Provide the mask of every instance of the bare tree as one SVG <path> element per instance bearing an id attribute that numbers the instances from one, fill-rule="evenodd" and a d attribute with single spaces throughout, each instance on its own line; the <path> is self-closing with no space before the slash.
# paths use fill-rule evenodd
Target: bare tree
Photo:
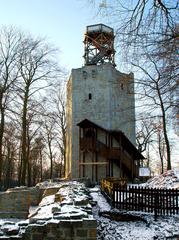
<path id="1" fill-rule="evenodd" d="M 50 89 L 57 78 L 60 79 L 61 71 L 57 62 L 57 50 L 51 47 L 44 39 L 34 38 L 30 35 L 20 31 L 13 27 L 3 27 L 0 31 L 0 183 L 2 186 L 2 175 L 5 184 L 9 187 L 11 178 L 19 180 L 19 184 L 26 184 L 30 185 L 43 178 L 43 171 L 44 171 L 42 162 L 45 149 L 50 147 L 39 140 L 40 133 L 42 133 L 42 116 L 47 116 L 49 112 L 54 112 L 54 109 L 47 109 L 45 114 L 41 107 L 44 97 L 46 95 L 46 89 Z M 59 136 L 53 135 L 52 143 L 57 149 L 56 143 Z M 61 118 L 61 125 L 65 126 L 64 118 Z M 51 96 L 49 95 L 47 101 L 51 102 Z M 57 114 L 53 115 L 53 120 L 57 118 Z M 55 126 L 57 126 L 56 119 L 55 121 Z M 9 131 L 12 131 L 12 137 Z M 42 135 L 40 139 L 44 139 Z M 38 171 L 39 167 L 42 171 Z"/>
<path id="2" fill-rule="evenodd" d="M 49 178 L 52 179 L 53 177 L 53 164 L 55 157 L 55 146 L 54 142 L 55 138 L 55 131 L 54 133 L 55 127 L 55 123 L 54 118 L 50 117 L 51 116 L 46 116 L 46 119 L 44 123 L 45 132 L 44 136 L 44 140 L 46 141 L 48 151 L 47 149 L 47 153 L 48 157 L 50 160 L 50 174 Z"/>
<path id="3" fill-rule="evenodd" d="M 12 185 L 16 183 L 17 183 L 17 166 L 18 168 L 17 153 L 19 148 L 18 144 L 18 140 L 16 136 L 17 132 L 16 128 L 13 122 L 12 121 L 7 123 L 6 123 L 3 142 L 3 155 L 4 159 L 3 164 L 3 175 L 4 189 L 6 189 L 10 187 Z"/>
<path id="4" fill-rule="evenodd" d="M 31 147 L 29 155 L 29 161 L 30 175 L 28 172 L 28 177 L 31 185 L 34 185 L 38 182 L 43 180 L 43 158 L 42 153 L 45 146 L 42 135 L 41 136 L 41 132 L 40 134 L 36 136 L 32 144 L 31 143 Z M 28 171 L 29 173 L 29 170 Z"/>
<path id="5" fill-rule="evenodd" d="M 178 0 L 137 0 L 135 1 L 131 0 L 127 1 L 123 0 L 116 0 L 112 1 L 104 0 L 87 0 L 91 3 L 96 4 L 99 13 L 104 17 L 102 18 L 110 19 L 110 21 L 116 29 L 116 45 L 120 48 L 119 51 L 120 64 L 125 63 L 124 67 L 126 68 L 126 63 L 134 62 L 137 65 L 143 66 L 149 54 L 157 66 L 160 70 L 160 74 L 165 82 L 171 86 L 168 90 L 171 95 L 176 95 L 176 89 L 178 89 L 178 73 L 179 65 L 177 60 L 178 56 L 178 47 L 179 27 L 178 22 L 179 18 L 178 11 L 179 4 Z M 176 118 L 179 111 L 178 102 L 178 97 L 175 97 L 175 101 L 173 101 L 173 109 L 175 113 Z M 151 74 L 155 70 L 155 66 L 152 67 Z"/>
<path id="6" fill-rule="evenodd" d="M 65 89 L 63 84 L 61 84 L 54 93 L 52 101 L 54 104 L 54 111 L 53 116 L 56 122 L 56 127 L 57 125 L 56 131 L 56 135 L 58 136 L 56 139 L 58 148 L 60 149 L 61 162 L 63 162 L 63 170 L 64 168 L 63 176 L 65 176 L 66 157 L 66 98 Z"/>
<path id="7" fill-rule="evenodd" d="M 18 70 L 16 66 L 18 56 L 20 47 L 20 44 L 22 36 L 15 28 L 11 27 L 3 27 L 0 31 L 0 182 L 1 184 L 3 158 L 2 154 L 3 140 L 5 125 L 5 118 L 7 110 L 12 99 L 12 92 L 14 88 L 14 85 L 18 78 Z"/>
<path id="8" fill-rule="evenodd" d="M 178 21 L 178 10 L 179 2 L 176 0 L 152 0 L 154 1 L 146 0 L 137 0 L 135 1 L 131 0 L 127 1 L 123 0 L 115 0 L 111 1 L 105 0 L 89 0 L 87 1 L 96 5 L 99 13 L 106 17 L 110 16 L 110 20 L 114 25 L 117 29 L 116 33 L 119 38 L 119 44 L 125 47 L 125 53 L 128 47 L 132 47 L 129 51 L 133 52 L 139 47 L 141 47 L 141 44 L 147 46 L 152 46 L 156 47 L 159 43 L 161 44 L 172 39 L 177 39 L 178 35 L 178 31 L 176 31 L 176 25 Z"/>
<path id="9" fill-rule="evenodd" d="M 65 169 L 66 141 L 66 90 L 65 90 L 67 75 L 65 71 L 63 69 L 61 76 L 57 78 L 53 85 L 53 86 L 50 90 L 46 95 L 48 99 L 44 99 L 44 102 L 42 107 L 43 109 L 44 115 L 42 120 L 44 123 L 45 129 L 44 133 L 45 132 L 44 136 L 46 143 L 50 140 L 48 136 L 49 135 L 53 137 L 51 145 L 51 149 L 55 149 L 53 151 L 53 155 L 57 156 L 53 159 L 53 166 L 55 164 L 56 167 L 60 167 L 59 171 L 61 172 L 60 177 L 64 176 L 65 174 Z M 49 159 L 52 159 L 50 156 L 50 148 L 48 147 L 49 148 L 48 155 Z M 62 174 L 62 170 L 63 168 L 63 172 Z"/>
<path id="10" fill-rule="evenodd" d="M 21 143 L 22 149 L 21 155 L 22 159 L 21 184 L 26 184 L 26 177 L 28 162 L 28 148 L 27 144 L 28 120 L 28 114 L 30 107 L 31 99 L 36 98 L 40 98 L 40 92 L 42 93 L 44 89 L 49 86 L 49 81 L 56 77 L 57 71 L 58 73 L 56 64 L 54 60 L 54 56 L 55 50 L 50 48 L 43 40 L 39 39 L 33 39 L 29 37 L 23 40 L 20 55 L 18 60 L 18 64 L 21 76 L 21 80 L 18 89 L 22 104 L 22 115 L 21 119 L 22 133 L 22 145 Z"/>
<path id="11" fill-rule="evenodd" d="M 152 59 L 150 55 L 148 55 L 148 60 L 145 65 L 145 67 L 139 65 L 133 64 L 133 65 L 139 69 L 144 73 L 144 77 L 140 81 L 140 85 L 141 87 L 138 94 L 142 97 L 143 101 L 143 103 L 153 115 L 153 116 L 157 116 L 162 119 L 161 120 L 161 128 L 164 136 L 164 140 L 166 148 L 167 162 L 167 169 L 170 170 L 171 168 L 171 157 L 170 144 L 168 134 L 168 127 L 167 120 L 169 111 L 172 107 L 171 102 L 171 97 L 169 89 L 170 89 L 170 85 L 165 81 L 159 67 L 157 66 L 156 61 Z M 155 71 L 150 71 L 150 65 L 154 70 Z M 144 99 L 147 99 L 145 103 Z"/>
<path id="12" fill-rule="evenodd" d="M 154 119 L 149 115 L 146 119 L 146 115 L 144 116 L 145 115 L 141 116 L 140 114 L 140 120 L 137 121 L 136 141 L 138 150 L 141 152 L 141 153 L 146 151 L 147 150 L 147 146 L 151 144 L 154 140 L 154 136 L 157 130 L 158 129 L 154 128 Z"/>
<path id="13" fill-rule="evenodd" d="M 165 172 L 164 171 L 164 167 L 165 151 L 165 143 L 163 135 L 163 132 L 160 126 L 158 128 L 157 135 L 158 151 L 161 163 L 161 173 Z"/>
<path id="14" fill-rule="evenodd" d="M 29 187 L 30 186 L 32 185 L 32 165 L 34 164 L 30 163 L 35 159 L 36 160 L 38 160 L 40 152 L 38 151 L 37 150 L 38 146 L 37 145 L 38 142 L 40 150 L 42 146 L 40 140 L 39 136 L 42 125 L 42 123 L 43 122 L 39 121 L 40 109 L 40 105 L 37 101 L 33 100 L 33 101 L 31 100 L 29 105 L 30 105 L 28 112 L 27 121 L 27 142 L 26 140 L 27 148 L 27 158 L 28 168 L 27 166 L 28 172 L 28 179 L 27 183 Z M 36 157 L 34 157 L 32 159 L 32 155 Z M 35 148 L 34 146 L 35 144 Z"/>

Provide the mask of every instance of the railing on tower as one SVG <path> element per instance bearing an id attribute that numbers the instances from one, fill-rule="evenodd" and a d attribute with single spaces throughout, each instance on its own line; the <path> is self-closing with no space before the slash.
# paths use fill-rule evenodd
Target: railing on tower
<path id="1" fill-rule="evenodd" d="M 115 67 L 114 57 L 115 53 L 114 46 L 114 33 L 113 29 L 103 24 L 96 24 L 98 25 L 93 25 L 87 26 L 87 27 L 84 40 L 85 52 L 84 56 L 85 60 L 85 65 L 97 65 L 109 62 L 110 63 L 112 63 Z"/>

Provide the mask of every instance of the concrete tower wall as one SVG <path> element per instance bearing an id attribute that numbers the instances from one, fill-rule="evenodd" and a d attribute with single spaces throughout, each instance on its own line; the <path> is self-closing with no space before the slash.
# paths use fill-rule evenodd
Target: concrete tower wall
<path id="1" fill-rule="evenodd" d="M 134 77 L 132 73 L 128 74 L 121 73 L 117 70 L 110 63 L 108 64 L 85 66 L 81 68 L 72 70 L 67 87 L 67 156 L 66 175 L 76 179 L 79 175 L 79 134 L 77 124 L 84 119 L 88 119 L 105 128 L 111 130 L 122 130 L 134 145 L 135 143 L 135 112 L 134 89 Z"/>

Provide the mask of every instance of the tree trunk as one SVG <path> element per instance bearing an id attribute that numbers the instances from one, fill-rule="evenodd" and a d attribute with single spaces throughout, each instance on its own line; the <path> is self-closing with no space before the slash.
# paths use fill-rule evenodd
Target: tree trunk
<path id="1" fill-rule="evenodd" d="M 163 123 L 164 127 L 163 125 L 164 137 L 166 145 L 167 155 L 167 170 L 171 170 L 171 157 L 170 150 L 170 146 L 167 133 L 166 124 L 165 114 L 164 113 L 163 119 Z"/>
<path id="2" fill-rule="evenodd" d="M 22 185 L 21 184 L 21 179 L 22 165 L 22 159 L 21 148 L 19 151 L 19 158 L 18 171 L 18 186 Z"/>
<path id="3" fill-rule="evenodd" d="M 161 146 L 161 142 L 159 142 L 159 154 L 161 162 L 161 174 L 165 173 L 164 172 L 164 164 L 162 151 Z"/>
<path id="4" fill-rule="evenodd" d="M 40 170 L 41 170 L 40 175 L 41 183 L 43 180 L 43 162 L 42 153 L 42 149 L 40 149 Z"/>
<path id="5" fill-rule="evenodd" d="M 160 102 L 161 109 L 162 113 L 162 123 L 163 123 L 162 125 L 164 137 L 165 145 L 166 143 L 167 159 L 167 170 L 171 170 L 171 158 L 170 149 L 170 145 L 167 132 L 166 121 L 166 115 L 164 106 L 163 102 L 159 88 L 158 83 L 157 85 L 157 90 Z"/>
<path id="6" fill-rule="evenodd" d="M 22 117 L 22 166 L 21 181 L 21 185 L 26 185 L 26 175 L 28 162 L 27 157 L 27 113 L 28 97 L 29 89 L 27 85 L 24 96 L 23 110 Z"/>
<path id="7" fill-rule="evenodd" d="M 28 186 L 29 187 L 30 187 L 32 183 L 31 178 L 31 168 L 32 166 L 30 158 L 30 142 L 29 131 L 27 131 L 27 136 L 28 134 L 27 139 L 27 151 L 26 155 L 28 167 L 28 184 L 27 182 Z"/>
<path id="8" fill-rule="evenodd" d="M 1 118 L 0 127 L 0 190 L 2 186 L 2 174 L 3 158 L 3 152 L 2 154 L 3 148 L 3 143 L 4 127 L 4 121 L 5 123 L 4 116 L 4 107 L 1 105 L 3 105 L 2 102 L 2 98 L 1 96 L 0 103 Z"/>
<path id="9" fill-rule="evenodd" d="M 8 141 L 7 145 L 8 143 L 7 150 L 6 165 L 7 166 L 6 169 L 6 179 L 4 185 L 5 185 L 5 189 L 9 188 L 10 187 L 10 183 L 11 169 L 12 165 L 11 152 L 11 147 L 12 147 Z"/>
<path id="10" fill-rule="evenodd" d="M 64 151 L 63 155 L 64 163 L 63 176 L 64 177 L 65 177 L 66 167 L 66 142 L 64 145 Z M 61 162 L 61 164 L 62 164 L 62 163 Z"/>
<path id="11" fill-rule="evenodd" d="M 51 149 L 51 145 L 49 149 L 50 151 L 50 179 L 54 178 L 53 177 L 53 158 Z"/>
<path id="12" fill-rule="evenodd" d="M 31 165 L 29 161 L 28 162 L 28 187 L 32 186 L 31 185 Z"/>

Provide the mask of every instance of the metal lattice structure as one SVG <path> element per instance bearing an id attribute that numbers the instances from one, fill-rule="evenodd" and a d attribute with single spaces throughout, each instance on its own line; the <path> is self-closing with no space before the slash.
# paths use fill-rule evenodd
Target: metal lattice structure
<path id="1" fill-rule="evenodd" d="M 115 67 L 114 54 L 115 56 L 114 43 L 114 33 L 113 29 L 103 24 L 96 24 L 98 25 L 93 25 L 87 26 L 84 41 L 85 48 L 84 50 L 85 52 L 84 57 L 85 61 L 85 65 L 99 65 L 107 62 L 112 63 Z"/>

